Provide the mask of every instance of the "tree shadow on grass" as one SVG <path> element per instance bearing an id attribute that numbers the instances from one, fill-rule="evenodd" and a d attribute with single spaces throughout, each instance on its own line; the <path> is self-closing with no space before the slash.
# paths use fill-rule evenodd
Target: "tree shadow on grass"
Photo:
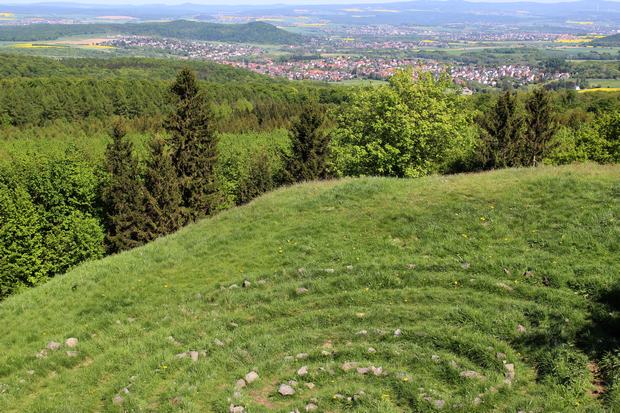
<path id="1" fill-rule="evenodd" d="M 591 313 L 591 323 L 578 334 L 577 345 L 586 353 L 595 359 L 599 359 L 609 352 L 620 349 L 620 283 L 617 283 L 615 286 L 608 290 L 601 292 L 599 296 L 593 303 Z"/>

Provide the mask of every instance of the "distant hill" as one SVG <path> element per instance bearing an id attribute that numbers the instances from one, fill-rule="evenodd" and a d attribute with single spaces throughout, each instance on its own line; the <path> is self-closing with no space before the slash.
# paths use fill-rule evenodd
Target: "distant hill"
<path id="1" fill-rule="evenodd" d="M 252 22 L 245 24 L 222 24 L 181 20 L 157 23 L 93 24 L 41 24 L 21 26 L 0 26 L 0 41 L 37 41 L 54 40 L 68 36 L 113 34 L 155 36 L 183 39 L 210 41 L 259 43 L 268 44 L 293 44 L 301 42 L 303 37 L 297 34 L 291 33 L 264 22 Z"/>
<path id="2" fill-rule="evenodd" d="M 620 47 L 620 34 L 617 34 L 609 36 L 599 39 L 597 39 L 591 42 L 591 45 L 597 46 L 612 47 Z"/>
<path id="3" fill-rule="evenodd" d="M 594 385 L 600 387 L 596 354 L 610 348 L 620 329 L 619 195 L 620 166 L 577 165 L 568 167 L 507 170 L 478 174 L 407 179 L 362 178 L 309 183 L 272 192 L 243 207 L 231 209 L 138 249 L 85 264 L 65 275 L 0 302 L 0 410 L 4 412 L 248 412 L 256 413 L 302 411 L 333 412 L 599 412 L 618 404 L 620 395 L 610 390 L 604 397 L 593 397 Z M 601 374 L 607 374 L 612 363 L 600 364 Z"/>

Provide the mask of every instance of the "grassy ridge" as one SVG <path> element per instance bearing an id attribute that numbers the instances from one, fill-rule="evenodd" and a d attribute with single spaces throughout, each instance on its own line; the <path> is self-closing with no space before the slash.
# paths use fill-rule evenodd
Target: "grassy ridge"
<path id="1" fill-rule="evenodd" d="M 396 412 L 411 411 L 604 411 L 603 401 L 590 395 L 594 378 L 587 366 L 604 344 L 614 344 L 618 314 L 604 305 L 604 297 L 619 290 L 620 167 L 583 166 L 500 171 L 492 173 L 406 180 L 368 178 L 308 184 L 273 192 L 244 207 L 228 211 L 137 250 L 87 264 L 46 284 L 0 303 L 0 412 L 132 411 L 226 412 L 232 402 L 254 412 L 303 410 L 311 401 L 322 411 Z M 81 340 L 76 348 L 51 351 L 43 359 L 35 356 L 50 340 L 61 342 L 70 336 Z M 347 361 L 384 369 L 378 376 L 341 369 Z M 235 393 L 235 382 L 253 369 L 259 373 L 260 379 Z M 276 393 L 279 384 L 297 380 L 296 395 L 285 397 Z M 176 355 L 190 350 L 204 351 L 196 363 Z M 306 365 L 310 373 L 300 378 L 296 371 Z M 514 364 L 514 378 L 505 364 Z"/>

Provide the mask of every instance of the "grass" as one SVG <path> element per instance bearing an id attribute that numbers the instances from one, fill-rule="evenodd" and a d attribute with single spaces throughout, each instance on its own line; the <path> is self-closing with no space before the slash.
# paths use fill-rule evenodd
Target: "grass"
<path id="1" fill-rule="evenodd" d="M 592 396 L 594 363 L 618 336 L 618 308 L 607 307 L 607 297 L 619 296 L 620 166 L 579 166 L 515 170 L 412 180 L 366 178 L 305 184 L 272 192 L 248 205 L 202 221 L 144 247 L 84 265 L 66 275 L 0 303 L 0 412 L 80 412 L 84 411 L 225 412 L 231 403 L 245 406 L 248 412 L 303 410 L 312 399 L 325 412 L 430 412 L 440 407 L 451 412 L 527 411 L 532 412 L 603 412 L 618 401 Z M 50 341 L 64 342 L 67 337 L 78 337 L 77 355 L 69 358 L 66 346 L 39 359 L 35 356 Z M 385 375 L 361 374 L 340 369 L 345 361 L 383 368 Z M 235 382 L 253 369 L 259 373 L 260 379 L 235 393 Z M 277 394 L 278 384 L 297 380 L 296 395 L 285 397 Z M 176 355 L 190 350 L 204 351 L 196 363 Z M 298 378 L 296 371 L 306 364 L 309 374 Z M 514 364 L 515 376 L 511 379 L 505 364 Z M 301 352 L 309 355 L 301 361 L 294 357 Z M 479 378 L 462 377 L 473 370 Z"/>

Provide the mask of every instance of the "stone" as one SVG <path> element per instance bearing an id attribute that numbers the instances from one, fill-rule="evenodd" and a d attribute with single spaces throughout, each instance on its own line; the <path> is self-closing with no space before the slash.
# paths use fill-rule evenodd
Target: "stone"
<path id="1" fill-rule="evenodd" d="M 297 387 L 298 384 L 297 381 L 293 380 L 289 380 L 288 383 L 289 385 L 293 387 Z"/>
<path id="2" fill-rule="evenodd" d="M 358 365 L 358 363 L 356 362 L 346 362 L 341 365 L 341 369 L 346 372 L 350 370 L 355 369 Z"/>
<path id="3" fill-rule="evenodd" d="M 401 329 L 396 329 L 394 332 L 394 336 L 396 337 L 400 337 L 402 334 L 402 333 Z"/>
<path id="4" fill-rule="evenodd" d="M 477 372 L 472 370 L 468 370 L 466 371 L 462 371 L 460 374 L 461 377 L 471 379 L 479 379 L 483 377 Z"/>
<path id="5" fill-rule="evenodd" d="M 440 399 L 441 400 L 435 400 L 433 403 L 436 409 L 443 409 L 445 406 L 445 401 Z"/>
<path id="6" fill-rule="evenodd" d="M 174 356 L 179 359 L 180 359 L 188 357 L 188 353 L 186 352 L 181 352 L 183 353 L 179 353 Z"/>
<path id="7" fill-rule="evenodd" d="M 504 365 L 505 370 L 505 383 L 507 384 L 511 384 L 515 377 L 515 368 L 514 364 L 510 363 Z"/>
<path id="8" fill-rule="evenodd" d="M 346 269 L 350 271 L 353 270 L 354 266 L 353 268 L 353 265 L 348 265 L 347 264 Z"/>
<path id="9" fill-rule="evenodd" d="M 249 288 L 251 286 L 251 282 L 248 280 L 244 280 L 242 284 L 242 287 L 245 288 Z"/>
<path id="10" fill-rule="evenodd" d="M 257 380 L 259 377 L 258 373 L 254 371 L 251 371 L 245 375 L 245 381 L 249 384 L 250 384 Z"/>
<path id="11" fill-rule="evenodd" d="M 284 357 L 284 361 L 288 362 L 292 362 L 294 359 L 294 357 L 289 355 L 288 355 Z"/>
<path id="12" fill-rule="evenodd" d="M 239 325 L 235 322 L 230 322 L 229 324 L 231 328 L 237 328 Z"/>
<path id="13" fill-rule="evenodd" d="M 124 387 L 122 390 L 123 393 L 127 394 L 131 393 L 130 392 L 128 387 Z"/>
<path id="14" fill-rule="evenodd" d="M 47 345 L 47 349 L 54 351 L 60 349 L 61 345 L 60 343 L 52 341 L 50 341 Z"/>
<path id="15" fill-rule="evenodd" d="M 260 285 L 263 285 L 267 283 L 268 282 L 264 279 L 260 279 L 256 282 Z"/>
<path id="16" fill-rule="evenodd" d="M 496 284 L 497 286 L 498 287 L 503 289 L 508 292 L 510 292 L 514 291 L 512 287 L 502 282 L 500 282 Z"/>
<path id="17" fill-rule="evenodd" d="M 305 406 L 305 411 L 307 412 L 311 412 L 319 410 L 317 405 L 313 403 L 310 403 Z"/>
<path id="18" fill-rule="evenodd" d="M 297 375 L 300 376 L 304 376 L 308 374 L 308 366 L 303 366 L 297 370 Z"/>
<path id="19" fill-rule="evenodd" d="M 298 360 L 301 360 L 306 359 L 310 356 L 306 353 L 298 353 L 295 358 Z"/>
<path id="20" fill-rule="evenodd" d="M 525 333 L 527 331 L 525 327 L 523 325 L 519 324 L 516 329 L 518 333 Z"/>
<path id="21" fill-rule="evenodd" d="M 314 383 L 310 382 L 308 382 L 304 384 L 306 388 L 310 389 L 311 390 L 315 388 L 316 387 Z"/>
<path id="22" fill-rule="evenodd" d="M 72 338 L 68 338 L 65 342 L 65 345 L 68 347 L 73 348 L 77 346 L 78 344 L 78 339 L 73 337 Z"/>
<path id="23" fill-rule="evenodd" d="M 43 349 L 36 354 L 36 358 L 42 359 L 40 358 L 46 358 L 48 354 L 46 349 Z"/>
<path id="24" fill-rule="evenodd" d="M 506 360 L 506 356 L 507 357 L 505 353 L 501 352 L 497 352 L 496 354 L 496 358 L 501 361 Z"/>
<path id="25" fill-rule="evenodd" d="M 415 269 L 416 269 L 417 265 L 412 263 L 411 263 L 407 265 L 407 268 L 412 270 Z"/>
<path id="26" fill-rule="evenodd" d="M 78 356 L 78 352 L 76 351 L 67 351 L 66 354 L 68 357 L 76 357 Z"/>
<path id="27" fill-rule="evenodd" d="M 370 370 L 369 368 L 365 367 L 358 367 L 356 370 L 358 374 L 364 375 L 368 373 Z"/>
<path id="28" fill-rule="evenodd" d="M 332 352 L 326 350 L 322 350 L 321 353 L 321 355 L 326 356 L 331 356 L 332 354 Z"/>
<path id="29" fill-rule="evenodd" d="M 437 355 L 432 355 L 431 358 L 431 360 L 437 363 L 440 361 L 440 357 Z"/>
<path id="30" fill-rule="evenodd" d="M 237 389 L 241 389 L 245 387 L 246 387 L 246 381 L 243 379 L 239 379 L 235 384 L 235 388 Z"/>
<path id="31" fill-rule="evenodd" d="M 482 403 L 482 399 L 480 397 L 476 397 L 473 401 L 472 403 L 474 406 L 478 406 Z"/>
<path id="32" fill-rule="evenodd" d="M 29 375 L 34 375 L 35 371 L 33 370 L 28 370 L 27 373 Z"/>
<path id="33" fill-rule="evenodd" d="M 287 384 L 281 384 L 279 387 L 278 392 L 283 396 L 291 396 L 295 394 L 295 391 L 293 387 Z"/>
<path id="34" fill-rule="evenodd" d="M 218 346 L 222 347 L 226 344 L 220 340 L 216 338 L 214 341 L 214 344 Z"/>
<path id="35" fill-rule="evenodd" d="M 361 330 L 357 332 L 356 335 L 368 335 L 368 331 L 366 330 Z"/>
<path id="36" fill-rule="evenodd" d="M 304 274 L 306 271 L 306 269 L 302 267 L 303 268 L 299 268 L 298 271 L 299 274 Z"/>
<path id="37" fill-rule="evenodd" d="M 329 268 L 324 270 L 326 273 L 335 273 L 335 269 L 332 268 Z"/>
<path id="38" fill-rule="evenodd" d="M 245 413 L 245 409 L 244 407 L 239 405 L 237 406 L 231 404 L 229 408 L 229 413 Z"/>
<path id="39" fill-rule="evenodd" d="M 333 399 L 337 400 L 341 400 L 345 399 L 345 396 L 341 395 L 343 394 L 336 393 L 335 395 L 334 393 Z"/>
<path id="40" fill-rule="evenodd" d="M 376 349 L 372 347 L 369 347 L 367 351 L 371 354 L 376 353 Z"/>
<path id="41" fill-rule="evenodd" d="M 461 267 L 464 269 L 469 269 L 470 267 L 470 263 L 468 262 L 463 262 L 462 264 L 461 262 Z"/>
<path id="42" fill-rule="evenodd" d="M 375 376 L 381 376 L 383 373 L 383 368 L 381 367 L 376 367 L 372 366 L 371 368 L 372 372 Z"/>
<path id="43" fill-rule="evenodd" d="M 190 351 L 189 353 L 190 359 L 191 357 L 192 362 L 197 362 L 199 358 L 199 352 L 197 351 Z"/>
<path id="44" fill-rule="evenodd" d="M 300 287 L 296 289 L 296 293 L 299 295 L 305 294 L 309 291 L 308 289 L 303 287 Z"/>
<path id="45" fill-rule="evenodd" d="M 123 404 L 124 400 L 122 396 L 118 395 L 116 395 L 115 397 L 114 395 L 113 401 L 112 399 L 113 404 L 119 406 Z"/>
<path id="46" fill-rule="evenodd" d="M 237 285 L 237 284 L 233 284 L 229 286 L 229 289 L 236 289 L 240 287 Z"/>

